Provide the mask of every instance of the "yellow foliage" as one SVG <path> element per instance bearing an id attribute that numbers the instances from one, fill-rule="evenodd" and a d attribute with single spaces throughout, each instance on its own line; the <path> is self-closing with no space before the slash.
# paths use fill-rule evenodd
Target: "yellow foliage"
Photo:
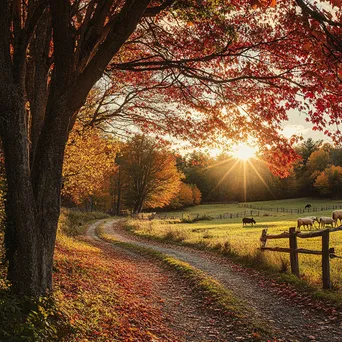
<path id="1" fill-rule="evenodd" d="M 63 169 L 63 184 L 62 195 L 69 198 L 77 204 L 79 204 L 86 198 L 101 190 L 106 182 L 106 177 L 115 170 L 115 166 L 114 161 L 117 150 L 115 143 L 95 129 L 81 130 L 81 126 L 78 123 L 70 135 L 65 154 Z"/>
<path id="2" fill-rule="evenodd" d="M 182 206 L 188 206 L 193 204 L 193 192 L 191 186 L 187 185 L 189 184 L 181 183 L 180 191 L 179 192 L 178 197 L 179 195 L 179 200 Z"/>
<path id="3" fill-rule="evenodd" d="M 122 150 L 122 155 L 120 169 L 124 191 L 124 199 L 127 207 L 132 208 L 134 212 L 140 212 L 143 207 L 147 207 L 151 208 L 162 207 L 169 204 L 171 200 L 179 190 L 181 176 L 183 175 L 177 170 L 175 157 L 167 150 L 153 141 L 144 136 L 135 136 Z"/>
<path id="4" fill-rule="evenodd" d="M 325 168 L 317 177 L 315 181 L 314 186 L 318 189 L 321 194 L 325 195 L 340 194 L 342 189 L 342 167 L 338 166 L 332 166 Z"/>

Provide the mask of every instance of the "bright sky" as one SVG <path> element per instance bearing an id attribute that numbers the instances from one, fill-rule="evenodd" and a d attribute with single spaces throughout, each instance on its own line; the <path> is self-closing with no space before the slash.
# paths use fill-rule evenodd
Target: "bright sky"
<path id="1" fill-rule="evenodd" d="M 311 138 L 315 141 L 319 140 L 323 140 L 325 142 L 332 142 L 330 138 L 324 135 L 323 132 L 311 130 L 313 126 L 311 122 L 305 122 L 305 115 L 295 110 L 288 111 L 289 120 L 283 123 L 283 132 L 284 136 L 288 138 L 295 134 L 301 136 L 305 139 Z M 233 149 L 232 153 L 234 157 L 241 159 L 247 159 L 249 156 L 249 152 L 253 153 L 256 151 L 249 151 L 249 148 L 243 145 L 241 151 L 241 147 L 237 146 Z M 218 148 L 210 148 L 206 150 L 213 157 L 215 157 L 221 153 L 222 153 L 222 149 Z M 245 152 L 244 149 L 248 149 Z"/>
<path id="2" fill-rule="evenodd" d="M 313 126 L 311 122 L 305 122 L 305 115 L 295 110 L 288 111 L 289 121 L 283 123 L 283 132 L 284 136 L 289 137 L 294 134 L 299 135 L 303 135 L 304 139 L 311 138 L 314 140 L 323 140 L 331 143 L 331 139 L 324 135 L 323 132 L 317 131 L 312 131 L 312 126 Z"/>

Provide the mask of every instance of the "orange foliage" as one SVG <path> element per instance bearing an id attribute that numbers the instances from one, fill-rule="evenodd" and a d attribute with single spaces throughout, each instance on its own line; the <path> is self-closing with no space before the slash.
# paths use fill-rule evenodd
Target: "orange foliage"
<path id="1" fill-rule="evenodd" d="M 70 135 L 65 154 L 63 170 L 63 184 L 62 195 L 70 199 L 78 205 L 85 199 L 97 192 L 101 191 L 106 183 L 106 176 L 115 170 L 114 160 L 116 153 L 116 144 L 108 137 L 104 136 L 97 130 L 81 130 L 80 124 L 77 124 L 75 129 Z"/>
<path id="2" fill-rule="evenodd" d="M 202 196 L 201 192 L 197 186 L 197 185 L 193 184 L 195 185 L 192 185 L 193 202 L 194 205 L 197 205 L 201 203 L 201 200 Z"/>
<path id="3" fill-rule="evenodd" d="M 194 205 L 200 204 L 201 200 L 201 192 L 197 186 L 198 185 L 192 184 L 188 184 L 181 182 L 179 191 L 177 194 L 172 200 L 170 204 L 170 207 L 175 208 L 179 208 Z"/>
<path id="4" fill-rule="evenodd" d="M 182 174 L 177 170 L 175 156 L 160 145 L 145 136 L 138 135 L 133 138 L 123 147 L 121 160 L 120 171 L 122 175 L 125 192 L 124 199 L 127 207 L 133 209 L 134 212 L 140 212 L 143 207 L 154 208 L 163 207 L 169 204 L 171 200 L 178 191 Z"/>
<path id="5" fill-rule="evenodd" d="M 312 153 L 308 159 L 308 163 L 307 165 L 309 170 L 314 171 L 322 171 L 326 168 L 330 161 L 330 155 L 326 150 L 325 152 L 323 148 L 313 152 Z"/>
<path id="6" fill-rule="evenodd" d="M 180 190 L 178 195 L 180 204 L 183 206 L 188 206 L 193 204 L 193 194 L 191 186 L 187 185 L 189 184 L 181 183 L 181 185 Z"/>
<path id="7" fill-rule="evenodd" d="M 314 187 L 318 189 L 319 192 L 323 195 L 338 195 L 341 193 L 342 189 L 342 167 L 340 166 L 336 166 L 332 165 L 332 166 L 326 168 L 318 175 L 314 184 Z"/>

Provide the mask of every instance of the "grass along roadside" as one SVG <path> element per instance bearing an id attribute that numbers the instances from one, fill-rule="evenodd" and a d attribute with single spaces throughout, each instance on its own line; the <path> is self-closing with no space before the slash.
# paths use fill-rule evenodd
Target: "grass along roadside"
<path id="1" fill-rule="evenodd" d="M 160 220 L 128 220 L 126 226 L 132 233 L 140 237 L 173 243 L 212 251 L 229 257 L 236 262 L 264 271 L 270 277 L 282 283 L 290 284 L 298 290 L 308 293 L 315 298 L 331 302 L 336 306 L 342 306 L 342 259 L 331 259 L 331 276 L 333 287 L 332 291 L 321 291 L 321 260 L 319 256 L 299 254 L 301 281 L 290 274 L 290 262 L 288 253 L 261 252 L 257 249 L 260 245 L 259 240 L 263 228 L 267 227 L 269 234 L 277 234 L 287 230 L 296 224 L 296 216 L 283 213 L 264 213 L 268 216 L 261 216 L 256 218 L 257 224 L 252 226 L 243 227 L 240 219 L 202 221 L 188 224 L 176 223 Z M 321 250 L 321 238 L 312 238 L 310 239 L 298 239 L 298 247 L 316 250 Z M 335 248 L 336 254 L 342 255 L 342 232 L 335 232 L 330 235 L 330 246 Z M 268 246 L 288 247 L 288 239 L 268 240 Z M 207 213 L 211 210 L 206 204 L 203 209 L 202 206 L 192 208 L 193 211 L 199 211 L 202 215 Z M 295 206 L 294 200 L 281 201 L 281 205 Z M 271 202 L 257 202 L 259 206 L 270 206 Z M 300 204 L 308 202 L 310 199 L 301 199 Z M 324 212 L 323 216 L 330 216 L 332 212 Z M 279 205 L 274 200 L 273 206 Z M 318 201 L 317 205 L 324 205 Z"/>
<path id="2" fill-rule="evenodd" d="M 230 317 L 236 326 L 244 326 L 251 332 L 251 336 L 257 340 L 259 338 L 265 338 L 270 333 L 269 328 L 265 326 L 265 323 L 257 322 L 248 322 L 244 313 L 245 309 L 242 303 L 227 289 L 214 279 L 189 264 L 152 249 L 136 245 L 137 244 L 119 241 L 109 234 L 105 234 L 101 224 L 96 229 L 96 234 L 103 240 L 120 247 L 136 252 L 140 254 L 149 256 L 160 261 L 172 270 L 177 272 L 179 276 L 186 280 L 189 284 L 204 301 L 206 309 L 212 310 L 216 313 Z"/>
<path id="3" fill-rule="evenodd" d="M 58 227 L 58 232 L 69 237 L 74 237 L 79 236 L 84 234 L 90 224 L 101 219 L 109 218 L 111 216 L 105 213 L 97 212 L 85 212 L 77 210 L 73 210 L 62 208 L 61 213 L 59 220 Z"/>

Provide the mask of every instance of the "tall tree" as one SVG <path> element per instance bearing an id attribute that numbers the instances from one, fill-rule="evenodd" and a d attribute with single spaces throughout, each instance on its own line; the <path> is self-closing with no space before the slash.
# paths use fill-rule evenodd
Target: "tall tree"
<path id="1" fill-rule="evenodd" d="M 117 105 L 111 114 L 118 118 L 122 117 L 120 113 L 130 113 L 131 122 L 141 124 L 142 128 L 167 132 L 211 139 L 213 135 L 210 129 L 223 130 L 225 136 L 235 139 L 244 139 L 250 135 L 258 136 L 264 148 L 277 145 L 275 161 L 281 162 L 295 158 L 289 142 L 277 132 L 281 121 L 287 118 L 286 110 L 298 107 L 307 113 L 317 129 L 326 130 L 327 124 L 337 124 L 340 118 L 341 88 L 338 65 L 326 55 L 319 53 L 322 44 L 312 39 L 311 30 L 306 24 L 307 19 L 297 11 L 297 3 L 293 0 L 278 0 L 276 8 L 253 9 L 247 0 L 219 0 L 215 1 L 177 0 L 2 0 L 0 4 L 0 72 L 2 79 L 0 86 L 0 133 L 3 144 L 8 187 L 6 207 L 7 218 L 6 239 L 9 264 L 8 275 L 16 293 L 38 295 L 52 289 L 52 264 L 60 202 L 62 168 L 65 146 L 79 110 L 91 89 L 105 72 L 111 79 L 110 83 L 113 93 L 118 94 Z M 327 29 L 332 26 L 338 37 L 340 27 L 326 22 Z M 310 101 L 313 106 L 307 109 L 302 99 Z M 341 137 L 339 130 L 332 137 L 338 141 Z M 173 99 L 174 103 L 166 108 L 165 104 Z M 337 9 L 336 15 L 339 19 L 342 11 Z M 190 110 L 196 110 L 197 115 L 192 115 Z M 281 157 L 286 152 L 288 159 Z M 103 117 L 110 117 L 105 111 Z"/>
<path id="2" fill-rule="evenodd" d="M 121 162 L 119 167 L 124 191 L 123 197 L 127 206 L 135 213 L 140 213 L 143 208 L 152 208 L 163 207 L 169 204 L 174 195 L 178 192 L 182 175 L 177 169 L 174 155 L 173 155 L 164 148 L 145 136 L 138 135 L 131 139 L 122 150 Z M 192 192 L 190 188 L 191 196 L 192 198 Z"/>

